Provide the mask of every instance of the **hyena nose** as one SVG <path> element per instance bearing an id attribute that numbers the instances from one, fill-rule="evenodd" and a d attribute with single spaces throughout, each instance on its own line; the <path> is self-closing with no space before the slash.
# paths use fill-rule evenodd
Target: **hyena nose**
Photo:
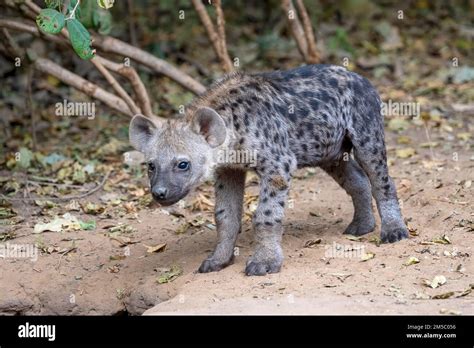
<path id="1" fill-rule="evenodd" d="M 168 191 L 167 188 L 163 187 L 159 187 L 154 189 L 153 190 L 153 194 L 155 198 L 155 199 L 159 200 L 163 200 L 167 198 Z"/>

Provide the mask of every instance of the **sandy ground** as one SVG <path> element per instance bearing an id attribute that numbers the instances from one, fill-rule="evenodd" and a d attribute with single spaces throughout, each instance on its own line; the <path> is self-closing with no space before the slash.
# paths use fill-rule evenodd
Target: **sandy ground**
<path id="1" fill-rule="evenodd" d="M 353 241 L 341 233 L 353 217 L 351 200 L 339 186 L 318 168 L 314 172 L 300 171 L 293 183 L 286 217 L 283 244 L 285 259 L 281 273 L 258 277 L 246 277 L 243 272 L 246 260 L 253 250 L 252 234 L 248 217 L 237 243 L 238 253 L 233 264 L 218 273 L 198 274 L 196 270 L 215 244 L 212 212 L 192 212 L 174 207 L 171 216 L 168 211 L 157 206 L 121 217 L 97 219 L 97 227 L 94 231 L 46 232 L 39 235 L 31 233 L 37 218 L 27 218 L 15 232 L 17 237 L 6 242 L 18 244 L 40 243 L 54 249 L 41 253 L 35 263 L 28 259 L 0 258 L 0 314 L 7 314 L 174 314 L 422 314 L 474 314 L 474 298 L 470 288 L 474 286 L 473 240 L 472 178 L 474 163 L 468 144 L 434 149 L 439 167 L 433 166 L 429 148 L 417 148 L 417 156 L 407 159 L 394 158 L 395 134 L 388 137 L 388 152 L 391 159 L 391 173 L 397 185 L 405 219 L 412 232 L 410 239 L 394 244 L 377 246 L 376 239 L 379 235 L 379 221 L 375 232 Z M 138 230 L 121 235 L 132 243 L 125 247 L 103 228 L 123 221 Z M 184 221 L 196 216 L 203 216 L 211 221 L 177 234 Z M 172 267 L 181 270 L 181 274 L 171 282 L 159 284 L 160 273 Z M 432 282 L 436 276 L 444 276 L 447 282 L 434 288 L 424 285 L 425 280 Z M 155 246 L 166 242 L 165 251 L 148 253 L 146 246 Z M 258 191 L 256 183 L 249 182 L 247 191 L 250 196 Z M 185 200 L 190 203 L 196 195 L 212 191 L 208 186 Z M 404 265 L 412 257 L 417 258 L 420 263 Z M 344 247 L 349 258 L 336 254 Z M 181 209 L 185 217 L 176 217 L 176 211 Z M 433 242 L 445 235 L 444 244 Z M 371 254 L 375 256 L 365 261 L 360 258 Z M 310 240 L 315 241 L 311 247 L 305 246 Z"/>

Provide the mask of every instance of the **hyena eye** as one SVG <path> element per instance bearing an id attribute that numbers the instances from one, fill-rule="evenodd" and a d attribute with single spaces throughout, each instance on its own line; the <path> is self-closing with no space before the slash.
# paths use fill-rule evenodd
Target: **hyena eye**
<path id="1" fill-rule="evenodd" d="M 187 161 L 180 161 L 177 166 L 180 170 L 188 170 L 189 168 L 190 163 Z"/>
<path id="2" fill-rule="evenodd" d="M 147 165 L 148 165 L 148 169 L 149 171 L 153 171 L 155 170 L 155 166 L 152 162 L 148 162 Z"/>

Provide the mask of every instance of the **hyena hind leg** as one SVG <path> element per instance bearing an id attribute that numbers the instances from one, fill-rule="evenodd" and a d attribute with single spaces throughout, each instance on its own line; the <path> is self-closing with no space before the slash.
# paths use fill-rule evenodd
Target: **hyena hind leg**
<path id="1" fill-rule="evenodd" d="M 367 137 L 363 140 L 357 137 L 351 139 L 354 146 L 354 154 L 356 159 L 366 173 L 370 181 L 372 188 L 372 194 L 376 201 L 379 214 L 382 222 L 381 231 L 381 238 L 382 242 L 388 242 L 392 243 L 408 237 L 408 231 L 404 222 L 402 216 L 397 196 L 396 188 L 391 177 L 389 176 L 387 162 L 385 146 L 383 138 L 383 128 L 378 138 L 367 139 Z"/>
<path id="2" fill-rule="evenodd" d="M 355 160 L 348 156 L 334 165 L 321 167 L 351 196 L 353 202 L 354 212 L 353 220 L 346 229 L 344 234 L 349 234 L 357 236 L 363 235 L 372 232 L 375 228 L 375 220 L 372 208 L 372 203 L 371 188 L 369 180 L 364 172 L 360 167 Z"/>

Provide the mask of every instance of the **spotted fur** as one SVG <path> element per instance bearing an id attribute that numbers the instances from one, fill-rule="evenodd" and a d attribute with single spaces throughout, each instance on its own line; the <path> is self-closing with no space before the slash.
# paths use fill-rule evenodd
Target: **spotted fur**
<path id="1" fill-rule="evenodd" d="M 232 262 L 234 247 L 241 224 L 242 204 L 246 170 L 255 170 L 260 179 L 259 203 L 253 219 L 256 243 L 256 250 L 247 263 L 245 274 L 250 275 L 261 275 L 280 271 L 283 259 L 281 242 L 284 211 L 293 172 L 298 168 L 319 166 L 338 182 L 352 198 L 354 206 L 354 218 L 344 233 L 360 235 L 373 231 L 375 224 L 371 203 L 372 195 L 375 199 L 382 222 L 381 236 L 382 242 L 394 242 L 409 236 L 401 214 L 394 184 L 388 173 L 380 97 L 368 80 L 339 66 L 321 65 L 308 65 L 293 70 L 254 74 L 233 73 L 217 82 L 203 95 L 198 98 L 188 107 L 185 120 L 157 127 L 142 148 L 148 159 L 158 163 L 171 161 L 169 155 L 165 160 L 161 153 L 177 151 L 173 141 L 185 143 L 185 152 L 192 158 L 202 157 L 203 167 L 188 178 L 193 187 L 202 181 L 204 171 L 213 173 L 216 179 L 216 218 L 218 234 L 217 248 L 201 265 L 199 272 L 217 271 Z M 256 151 L 257 157 L 253 166 L 248 163 L 220 163 L 215 160 L 218 151 Z M 213 120 L 213 116 L 223 121 L 220 128 L 213 123 L 213 129 L 205 124 L 195 127 L 197 120 Z M 202 139 L 222 138 L 223 133 L 226 137 L 215 147 L 204 147 Z M 174 198 L 180 198 L 191 190 L 190 185 L 180 183 L 184 188 Z M 138 142 L 132 137 L 133 120 L 131 130 L 132 144 Z M 168 138 L 162 135 L 170 131 Z M 157 175 L 170 175 L 165 172 Z"/>

